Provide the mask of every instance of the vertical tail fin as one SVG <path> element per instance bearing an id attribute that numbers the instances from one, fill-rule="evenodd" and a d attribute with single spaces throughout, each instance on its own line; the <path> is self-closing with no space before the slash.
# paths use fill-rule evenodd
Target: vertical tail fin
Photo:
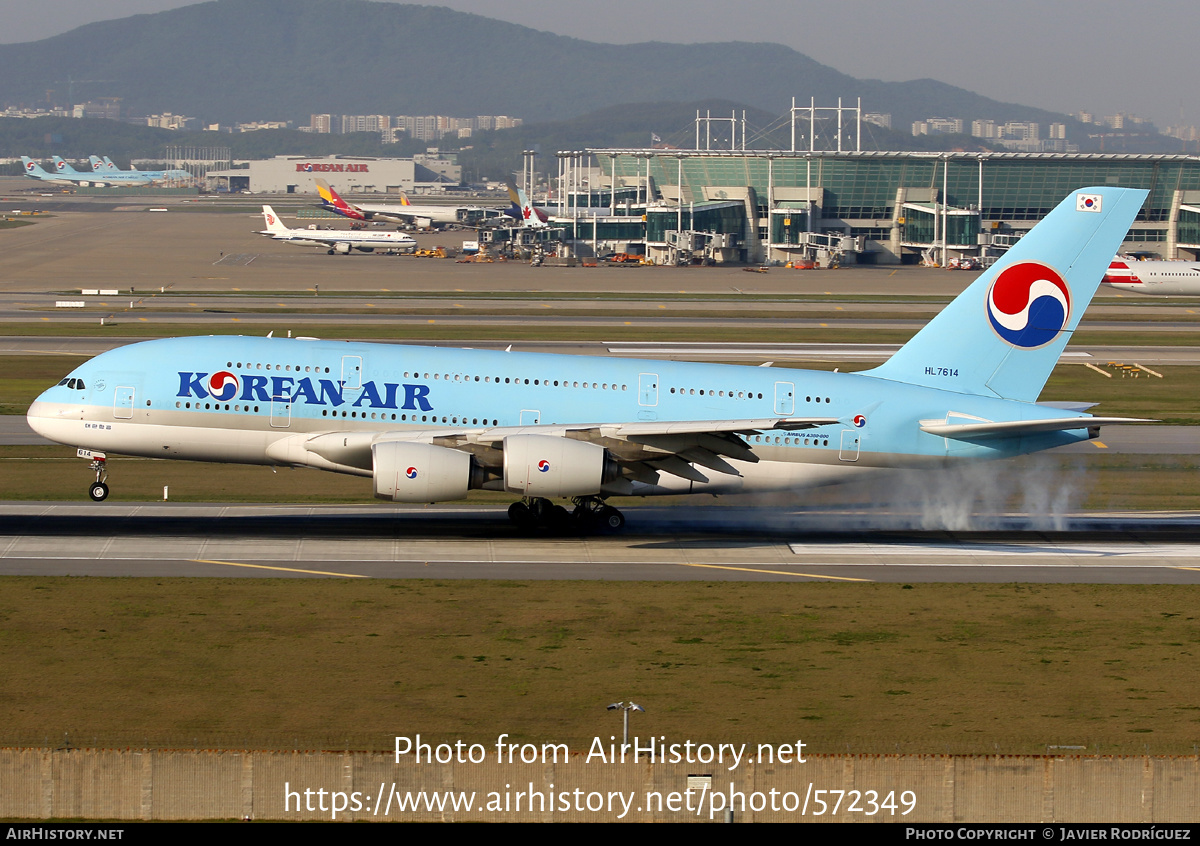
<path id="1" fill-rule="evenodd" d="M 1149 192 L 1141 190 L 1094 186 L 1071 194 L 885 363 L 865 374 L 905 383 L 1032 402 L 1037 398 Z"/>
<path id="2" fill-rule="evenodd" d="M 93 155 L 88 157 L 93 172 L 101 172 L 105 167 L 104 162 L 97 156 Z"/>
<path id="3" fill-rule="evenodd" d="M 40 179 L 50 176 L 40 165 L 39 163 L 35 162 L 28 157 L 22 155 L 21 159 L 23 163 L 25 174 L 31 178 Z"/>
<path id="4" fill-rule="evenodd" d="M 357 220 L 365 220 L 366 218 L 359 208 L 349 203 L 339 196 L 324 179 L 318 178 L 314 180 L 324 207 L 340 215 Z"/>
<path id="5" fill-rule="evenodd" d="M 274 235 L 289 233 L 288 227 L 284 226 L 271 206 L 267 205 L 262 205 L 262 211 L 268 232 Z"/>
<path id="6" fill-rule="evenodd" d="M 77 175 L 78 172 L 69 164 L 65 160 L 58 156 L 52 156 L 57 172 L 70 175 Z"/>
<path id="7" fill-rule="evenodd" d="M 537 208 L 529 201 L 527 196 L 522 189 L 510 182 L 507 187 L 510 199 L 515 206 L 507 213 L 517 218 L 525 227 L 540 228 L 548 225 L 548 215 L 542 210 Z"/>

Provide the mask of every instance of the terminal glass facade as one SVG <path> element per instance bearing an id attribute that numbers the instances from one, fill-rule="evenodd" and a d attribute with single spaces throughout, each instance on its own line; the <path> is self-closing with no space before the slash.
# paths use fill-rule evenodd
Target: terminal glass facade
<path id="1" fill-rule="evenodd" d="M 648 167 L 654 190 L 649 200 L 673 203 L 680 197 L 686 211 L 688 204 L 723 198 L 722 189 L 729 189 L 730 201 L 751 188 L 758 218 L 754 223 L 771 245 L 794 244 L 802 232 L 843 232 L 867 237 L 871 250 L 900 254 L 942 241 L 942 219 L 946 244 L 968 249 L 978 243 L 978 232 L 1019 234 L 1029 229 L 1070 193 L 1089 186 L 1116 186 L 1145 189 L 1151 192 L 1126 242 L 1162 253 L 1169 243 L 1200 245 L 1200 212 L 1180 207 L 1185 203 L 1200 205 L 1200 157 L 1181 155 L 880 152 L 816 153 L 659 150 L 592 150 L 603 173 L 622 186 L 643 185 Z M 670 213 L 650 211 L 646 240 L 660 241 L 664 230 L 677 228 L 673 208 Z M 811 215 L 794 214 L 786 226 L 778 210 L 791 206 L 811 208 Z M 685 223 L 683 229 L 709 230 L 698 224 Z M 734 231 L 733 223 L 724 221 L 719 231 Z M 935 207 L 948 209 L 935 223 Z M 744 205 L 729 212 L 746 214 Z M 913 212 L 913 205 L 929 210 Z"/>

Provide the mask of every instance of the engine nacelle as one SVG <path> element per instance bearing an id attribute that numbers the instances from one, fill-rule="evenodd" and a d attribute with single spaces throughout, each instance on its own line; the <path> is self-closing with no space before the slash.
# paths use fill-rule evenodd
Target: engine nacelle
<path id="1" fill-rule="evenodd" d="M 603 484 L 614 480 L 618 474 L 618 466 L 607 450 L 596 444 L 561 437 L 541 435 L 513 435 L 505 438 L 503 447 L 504 465 L 504 485 L 506 490 L 530 497 L 570 497 L 597 494 Z"/>
<path id="2" fill-rule="evenodd" d="M 347 242 L 336 242 L 331 247 L 330 251 L 339 254 L 349 254 L 352 250 L 351 245 Z"/>
<path id="3" fill-rule="evenodd" d="M 454 500 L 465 497 L 469 489 L 481 487 L 483 479 L 483 469 L 475 465 L 469 453 L 427 444 L 404 442 L 381 442 L 372 445 L 374 494 L 377 498 L 401 502 L 428 502 Z"/>

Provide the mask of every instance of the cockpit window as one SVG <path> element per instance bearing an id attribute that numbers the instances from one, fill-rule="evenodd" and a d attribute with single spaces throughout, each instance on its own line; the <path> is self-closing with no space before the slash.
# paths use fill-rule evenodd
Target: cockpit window
<path id="1" fill-rule="evenodd" d="M 75 387 L 79 390 L 84 390 L 86 386 L 83 379 L 77 379 Z"/>
<path id="2" fill-rule="evenodd" d="M 59 386 L 65 386 L 71 389 L 84 390 L 86 386 L 83 379 L 67 377 L 58 383 Z"/>
<path id="3" fill-rule="evenodd" d="M 64 378 L 57 384 L 60 386 L 67 386 L 70 380 L 69 378 Z"/>

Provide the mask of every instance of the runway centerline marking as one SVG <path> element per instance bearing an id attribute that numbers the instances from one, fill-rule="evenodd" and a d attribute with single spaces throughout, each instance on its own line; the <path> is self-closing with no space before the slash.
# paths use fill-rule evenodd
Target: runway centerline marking
<path id="1" fill-rule="evenodd" d="M 365 575 L 311 570 L 304 569 L 224 561 L 200 559 L 190 559 L 196 563 L 207 563 L 228 566 L 260 569 L 316 575 L 321 575 L 351 578 L 371 578 Z"/>
<path id="2" fill-rule="evenodd" d="M 818 574 L 801 573 L 741 567 L 716 565 L 681 562 L 677 566 L 725 570 L 756 573 L 791 576 L 796 577 L 858 582 L 867 582 L 872 580 L 863 578 L 843 577 Z"/>

